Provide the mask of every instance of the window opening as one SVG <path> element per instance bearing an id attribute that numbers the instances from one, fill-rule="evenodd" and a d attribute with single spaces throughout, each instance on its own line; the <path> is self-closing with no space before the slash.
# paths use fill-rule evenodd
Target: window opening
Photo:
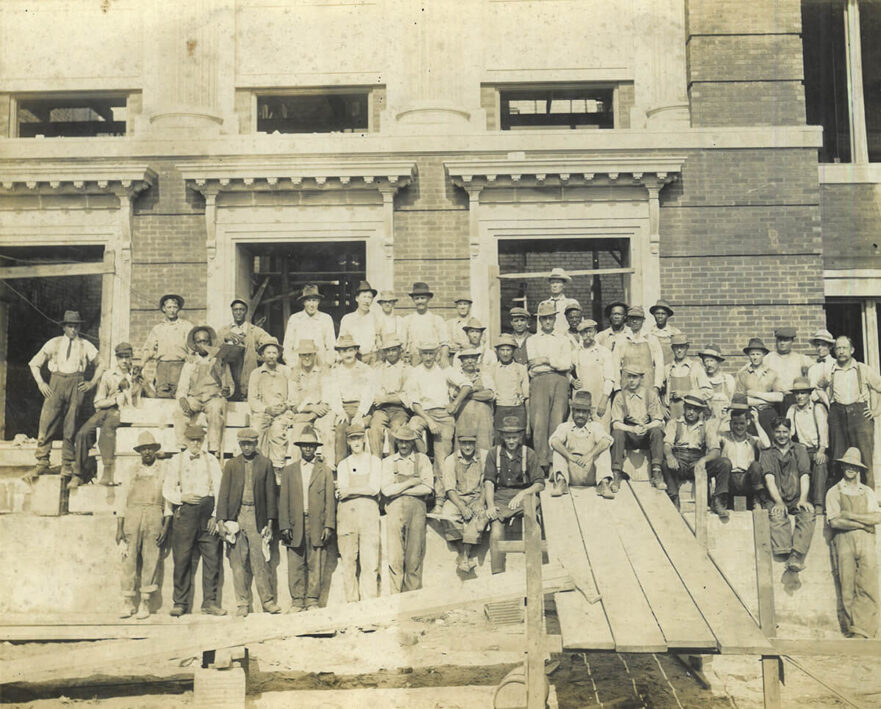
<path id="1" fill-rule="evenodd" d="M 555 127 L 575 129 L 614 129 L 613 87 L 599 88 L 547 88 L 500 90 L 501 130 Z"/>
<path id="2" fill-rule="evenodd" d="M 45 137 L 95 137 L 122 136 L 126 135 L 127 98 L 124 94 L 110 97 L 97 97 L 91 96 L 22 98 L 17 101 L 17 135 L 22 138 Z"/>
<path id="3" fill-rule="evenodd" d="M 369 91 L 357 92 L 333 92 L 317 94 L 277 95 L 257 96 L 257 131 L 265 133 L 313 133 L 336 132 L 366 132 L 369 127 Z"/>

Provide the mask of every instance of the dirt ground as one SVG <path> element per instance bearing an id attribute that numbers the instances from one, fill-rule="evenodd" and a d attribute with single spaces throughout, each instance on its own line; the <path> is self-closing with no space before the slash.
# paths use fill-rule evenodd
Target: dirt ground
<path id="1" fill-rule="evenodd" d="M 348 629 L 331 637 L 294 638 L 251 646 L 247 706 L 262 709 L 274 707 L 402 707 L 446 709 L 490 706 L 492 688 L 523 660 L 523 625 L 493 627 L 479 609 L 456 611 L 379 628 Z M 704 659 L 704 671 L 712 687 L 704 690 L 685 668 L 669 655 L 603 653 L 556 654 L 547 668 L 561 709 L 578 709 L 591 706 L 660 708 L 665 707 L 754 709 L 762 706 L 760 661 L 757 657 L 719 656 Z M 106 709 L 170 709 L 194 704 L 191 671 L 179 661 L 151 664 L 148 675 L 137 663 L 121 663 L 108 675 L 83 679 L 75 683 L 12 685 L 5 687 L 0 700 L 4 705 L 39 709 L 67 704 L 90 704 Z M 881 706 L 881 658 L 809 658 L 800 660 L 812 672 L 867 707 Z M 848 706 L 815 681 L 787 663 L 782 703 L 787 707 L 827 707 Z M 70 649 L 70 644 L 5 644 L 0 649 L 0 661 Z M 549 613 L 549 627 L 553 632 L 553 616 Z"/>

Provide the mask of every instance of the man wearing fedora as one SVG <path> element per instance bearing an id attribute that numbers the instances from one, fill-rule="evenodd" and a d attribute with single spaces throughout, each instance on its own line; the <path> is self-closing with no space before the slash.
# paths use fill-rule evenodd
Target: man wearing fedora
<path id="1" fill-rule="evenodd" d="M 378 456 L 382 456 L 386 431 L 393 433 L 401 426 L 406 425 L 410 419 L 409 409 L 410 405 L 406 392 L 406 384 L 408 370 L 401 358 L 402 352 L 402 342 L 392 333 L 383 338 L 381 346 L 381 358 L 374 370 L 375 388 L 373 407 L 368 434 L 371 451 Z"/>
<path id="2" fill-rule="evenodd" d="M 668 339 L 673 353 L 673 359 L 665 366 L 664 373 L 665 390 L 664 402 L 669 412 L 669 419 L 676 419 L 682 416 L 684 408 L 683 398 L 686 393 L 695 392 L 706 402 L 713 394 L 712 388 L 707 378 L 702 364 L 696 360 L 687 356 L 689 345 L 688 337 L 680 332 Z"/>
<path id="3" fill-rule="evenodd" d="M 710 344 L 699 352 L 707 379 L 712 389 L 712 393 L 707 401 L 708 405 L 717 424 L 721 423 L 727 416 L 727 410 L 731 403 L 736 387 L 735 380 L 733 376 L 721 370 L 721 364 L 725 359 L 717 345 Z"/>
<path id="4" fill-rule="evenodd" d="M 610 448 L 613 440 L 606 427 L 592 419 L 593 402 L 590 392 L 586 390 L 575 390 L 570 402 L 571 420 L 562 422 L 550 436 L 550 445 L 553 451 L 552 482 L 552 494 L 556 496 L 565 493 L 570 485 L 583 486 L 595 486 L 598 494 L 607 499 L 615 497 L 610 487 L 612 479 Z"/>
<path id="5" fill-rule="evenodd" d="M 315 457 L 321 443 L 311 426 L 305 426 L 293 442 L 301 451 L 299 460 L 285 467 L 282 472 L 279 500 L 279 529 L 281 540 L 287 549 L 288 585 L 292 603 L 289 613 L 319 607 L 326 599 L 331 577 L 326 573 L 328 546 L 336 526 L 336 503 L 333 477 L 329 468 Z"/>
<path id="6" fill-rule="evenodd" d="M 319 362 L 324 365 L 329 366 L 335 362 L 334 346 L 336 339 L 333 321 L 329 314 L 319 311 L 319 306 L 323 296 L 319 291 L 318 286 L 313 284 L 306 284 L 297 299 L 302 303 L 303 309 L 291 315 L 286 325 L 283 341 L 283 355 L 285 360 L 289 362 L 295 361 L 296 347 L 299 342 L 305 340 L 311 340 L 315 345 Z"/>
<path id="7" fill-rule="evenodd" d="M 176 294 L 164 294 L 159 301 L 159 308 L 165 319 L 153 327 L 147 337 L 142 350 L 141 362 L 142 368 L 152 360 L 156 359 L 156 364 L 153 388 L 157 398 L 175 398 L 181 371 L 189 353 L 187 346 L 188 335 L 193 326 L 191 322 L 178 316 L 184 305 L 184 298 Z"/>
<path id="8" fill-rule="evenodd" d="M 66 311 L 61 323 L 63 334 L 47 341 L 28 363 L 33 379 L 44 398 L 39 421 L 36 455 L 37 466 L 27 479 L 32 480 L 48 471 L 51 442 L 61 427 L 63 444 L 62 453 L 62 477 L 69 478 L 72 474 L 75 461 L 75 449 L 74 438 L 78 411 L 84 394 L 96 386 L 104 371 L 97 348 L 78 334 L 83 321 L 77 311 Z M 90 381 L 85 381 L 85 373 L 90 364 L 95 366 L 94 373 Z M 50 373 L 50 382 L 46 384 L 41 371 L 45 363 Z"/>
<path id="9" fill-rule="evenodd" d="M 794 439 L 805 446 L 811 463 L 811 500 L 818 515 L 823 513 L 827 484 L 827 452 L 829 447 L 828 424 L 828 414 L 825 404 L 813 400 L 812 396 L 814 389 L 807 377 L 801 376 L 795 379 L 791 387 L 791 392 L 795 398 L 795 403 L 788 408 L 785 416 L 790 422 Z"/>
<path id="10" fill-rule="evenodd" d="M 276 338 L 271 337 L 260 345 L 259 353 L 264 363 L 252 371 L 250 376 L 247 399 L 250 411 L 250 423 L 256 430 L 260 437 L 258 446 L 261 454 L 269 459 L 276 470 L 280 470 L 284 466 L 288 445 L 288 429 L 293 425 L 294 411 L 297 402 L 294 382 L 291 377 L 289 368 L 280 362 L 281 348 Z"/>
<path id="11" fill-rule="evenodd" d="M 461 368 L 461 362 L 458 357 L 459 353 L 465 350 L 477 351 L 478 355 L 477 365 L 480 371 L 486 372 L 495 365 L 497 360 L 495 351 L 487 345 L 485 336 L 486 328 L 478 318 L 471 316 L 463 326 L 463 330 L 465 334 L 466 341 L 453 358 L 455 365 Z"/>
<path id="12" fill-rule="evenodd" d="M 101 430 L 97 445 L 102 459 L 103 469 L 100 485 L 113 485 L 116 442 L 116 431 L 120 424 L 120 409 L 126 405 L 136 405 L 143 388 L 143 377 L 132 372 L 133 348 L 128 342 L 118 343 L 115 349 L 116 367 L 103 373 L 97 387 L 94 399 L 95 412 L 80 428 L 75 437 L 75 459 L 73 476 L 68 484 L 68 488 L 75 488 L 90 478 L 92 473 L 88 469 L 88 453 L 94 441 L 96 431 Z"/>
<path id="13" fill-rule="evenodd" d="M 473 548 L 478 542 L 488 522 L 485 503 L 484 472 L 487 450 L 478 448 L 476 431 L 464 428 L 459 431 L 456 451 L 444 460 L 442 479 L 445 497 L 441 513 L 449 522 L 445 529 L 445 537 L 447 541 L 456 543 L 458 547 L 457 568 L 461 573 L 470 573 L 477 565 L 477 559 L 472 553 Z"/>
<path id="14" fill-rule="evenodd" d="M 610 398 L 615 386 L 618 375 L 615 370 L 612 353 L 596 341 L 597 331 L 597 322 L 591 319 L 585 319 L 579 325 L 579 331 L 583 344 L 574 357 L 575 378 L 572 383 L 574 391 L 582 390 L 590 393 L 592 405 L 591 418 L 608 429 L 610 420 Z"/>
<path id="15" fill-rule="evenodd" d="M 345 334 L 339 337 L 335 345 L 340 361 L 332 368 L 325 382 L 325 395 L 334 418 L 335 434 L 335 461 L 340 461 L 346 454 L 346 428 L 355 420 L 361 421 L 364 426 L 368 426 L 375 395 L 375 380 L 374 369 L 363 362 L 356 360 L 359 346 L 351 335 Z"/>
<path id="16" fill-rule="evenodd" d="M 245 300 L 237 298 L 230 303 L 232 323 L 224 326 L 218 332 L 219 343 L 231 346 L 231 351 L 227 358 L 235 384 L 235 389 L 231 401 L 247 401 L 249 384 L 251 373 L 258 367 L 258 356 L 263 344 L 273 339 L 264 329 L 250 322 L 248 317 L 249 306 Z"/>
<path id="17" fill-rule="evenodd" d="M 671 340 L 674 336 L 682 334 L 677 327 L 670 325 L 668 321 L 674 315 L 674 311 L 668 302 L 660 298 L 650 309 L 649 307 L 649 312 L 653 317 L 655 322 L 649 330 L 648 336 L 656 339 L 660 345 L 662 350 L 665 366 L 669 365 L 673 358 L 673 352 Z"/>
<path id="18" fill-rule="evenodd" d="M 626 329 L 622 337 L 617 341 L 613 354 L 617 364 L 615 368 L 619 373 L 625 366 L 636 365 L 645 371 L 642 383 L 642 386 L 654 389 L 660 395 L 664 382 L 664 357 L 659 341 L 643 332 L 645 317 L 643 308 L 639 306 L 631 306 L 627 312 Z"/>
<path id="19" fill-rule="evenodd" d="M 529 362 L 526 353 L 526 341 L 532 334 L 529 330 L 530 313 L 524 307 L 516 306 L 510 309 L 509 314 L 512 332 L 511 335 L 515 344 L 514 357 L 514 361 L 525 366 Z"/>
<path id="20" fill-rule="evenodd" d="M 509 520 L 523 514 L 523 501 L 528 495 L 541 493 L 545 485 L 545 477 L 535 451 L 523 443 L 524 425 L 514 416 L 505 418 L 497 429 L 502 442 L 494 447 L 487 453 L 484 469 L 484 485 L 488 518 L 491 522 L 491 569 L 493 574 L 504 572 L 506 567 L 506 555 L 497 551 L 499 542 L 503 540 L 505 535 L 504 529 Z"/>
<path id="21" fill-rule="evenodd" d="M 215 510 L 215 500 L 220 491 L 222 474 L 218 458 L 203 451 L 205 432 L 200 426 L 188 425 L 184 432 L 187 448 L 170 461 L 167 467 L 162 489 L 163 496 L 173 509 L 171 541 L 174 566 L 173 578 L 174 586 L 172 616 L 177 617 L 189 612 L 192 593 L 192 586 L 199 556 L 202 560 L 202 614 L 224 616 L 227 612 L 218 606 L 219 576 L 222 562 L 221 545 Z"/>
<path id="22" fill-rule="evenodd" d="M 119 545 L 126 545 L 122 563 L 122 592 L 123 602 L 120 617 L 126 618 L 135 614 L 135 597 L 140 592 L 140 603 L 137 609 L 137 619 L 144 619 L 150 616 L 150 596 L 160 590 L 158 583 L 158 569 L 161 552 L 169 533 L 172 513 L 170 505 L 164 500 L 162 490 L 166 472 L 164 463 L 157 458 L 161 446 L 149 431 L 144 431 L 139 436 L 133 449 L 141 456 L 131 467 L 114 499 L 114 511 L 117 521 L 115 541 Z M 140 567 L 140 580 L 137 574 Z"/>
<path id="23" fill-rule="evenodd" d="M 826 496 L 826 509 L 827 521 L 832 531 L 833 567 L 838 580 L 843 610 L 845 634 L 849 637 L 874 638 L 878 631 L 879 586 L 876 541 L 876 528 L 881 522 L 881 511 L 875 491 L 859 481 L 866 468 L 857 448 L 851 447 L 838 461 L 843 478 L 829 490 Z"/>
<path id="24" fill-rule="evenodd" d="M 597 334 L 597 342 L 613 353 L 621 343 L 623 343 L 628 331 L 626 323 L 627 313 L 629 309 L 629 305 L 622 301 L 613 301 L 604 308 L 604 314 L 609 326 Z"/>
<path id="25" fill-rule="evenodd" d="M 651 484 L 659 490 L 666 490 L 666 485 L 662 473 L 662 465 L 664 450 L 664 410 L 655 388 L 642 386 L 646 370 L 636 362 L 624 366 L 622 373 L 622 389 L 612 402 L 611 414 L 613 442 L 612 453 L 612 465 L 613 479 L 610 487 L 613 493 L 617 493 L 623 473 L 623 463 L 627 449 L 646 449 L 650 450 L 651 470 Z"/>
<path id="26" fill-rule="evenodd" d="M 574 304 L 580 311 L 580 305 L 574 299 L 567 297 L 564 291 L 566 284 L 571 283 L 572 279 L 563 268 L 554 267 L 547 278 L 551 296 L 538 304 L 550 303 L 553 307 L 555 314 L 555 321 L 553 331 L 557 334 L 565 336 L 569 329 L 569 323 L 566 317 L 566 309 Z"/>
<path id="27" fill-rule="evenodd" d="M 773 438 L 772 426 L 774 419 L 778 416 L 776 405 L 783 401 L 783 393 L 779 386 L 777 373 L 771 370 L 764 364 L 764 360 L 769 351 L 760 338 L 754 336 L 743 349 L 744 354 L 748 356 L 749 362 L 738 371 L 735 377 L 736 391 L 747 395 L 749 405 L 757 410 L 759 423 L 765 430 L 769 438 Z"/>
<path id="28" fill-rule="evenodd" d="M 377 313 L 371 307 L 377 294 L 368 281 L 361 281 L 356 292 L 357 309 L 343 316 L 340 325 L 340 336 L 350 335 L 359 347 L 359 360 L 368 365 L 372 365 L 376 359 L 381 335 L 381 327 Z"/>
<path id="29" fill-rule="evenodd" d="M 273 521 L 279 518 L 273 467 L 269 459 L 257 452 L 258 432 L 251 428 L 243 428 L 237 432 L 240 454 L 228 460 L 224 466 L 216 508 L 219 532 L 227 540 L 227 553 L 230 563 L 237 602 L 236 616 L 245 617 L 250 609 L 252 600 L 251 585 L 254 580 L 263 610 L 268 613 L 279 613 L 281 609 L 277 604 L 270 579 L 270 569 L 263 552 L 264 542 L 271 539 Z"/>
<path id="30" fill-rule="evenodd" d="M 294 390 L 293 398 L 296 404 L 292 419 L 292 426 L 289 438 L 300 435 L 305 426 L 313 426 L 325 450 L 323 457 L 319 452 L 318 456 L 328 465 L 333 466 L 334 459 L 334 416 L 326 400 L 324 383 L 327 376 L 327 368 L 318 361 L 318 350 L 313 341 L 306 339 L 297 343 L 296 356 L 290 364 L 290 375 Z M 292 461 L 299 460 L 301 447 L 293 445 L 288 447 L 288 454 Z"/>
<path id="31" fill-rule="evenodd" d="M 447 328 L 443 318 L 429 310 L 429 304 L 434 295 L 427 283 L 423 282 L 415 282 L 409 294 L 416 310 L 404 317 L 405 339 L 405 350 L 408 354 L 411 366 L 415 367 L 420 364 L 418 348 L 418 342 L 435 341 L 439 342 L 440 354 L 436 360 L 441 369 L 449 365 L 449 343 L 447 339 Z"/>
<path id="32" fill-rule="evenodd" d="M 234 381 L 228 364 L 222 362 L 215 354 L 216 332 L 208 325 L 199 325 L 191 329 L 187 339 L 188 346 L 195 352 L 183 366 L 177 388 L 179 410 L 175 410 L 175 428 L 178 445 L 185 445 L 184 430 L 187 426 L 196 422 L 200 414 L 204 413 L 207 423 L 208 450 L 213 456 L 222 451 L 223 435 L 228 400 L 234 389 Z"/>
<path id="33" fill-rule="evenodd" d="M 835 357 L 831 353 L 835 343 L 835 339 L 827 329 L 819 329 L 813 335 L 810 340 L 810 344 L 815 348 L 815 357 L 811 365 L 808 369 L 807 375 L 811 385 L 815 387 L 815 395 L 825 397 L 825 392 L 816 389 L 825 371 L 829 369 L 835 361 Z M 828 406 L 829 401 L 824 401 Z"/>

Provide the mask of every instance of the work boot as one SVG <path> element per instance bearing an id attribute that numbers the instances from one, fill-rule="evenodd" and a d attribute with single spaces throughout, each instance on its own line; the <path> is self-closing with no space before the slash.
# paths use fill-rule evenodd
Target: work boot
<path id="1" fill-rule="evenodd" d="M 281 607 L 277 605 L 273 600 L 271 602 L 263 604 L 263 609 L 265 613 L 273 614 L 277 614 L 281 613 Z"/>
<path id="2" fill-rule="evenodd" d="M 304 611 L 305 609 L 303 606 L 294 604 L 289 608 L 287 612 L 290 614 L 294 614 L 299 613 Z"/>
<path id="3" fill-rule="evenodd" d="M 128 618 L 135 614 L 136 610 L 135 606 L 131 600 L 125 600 L 121 608 L 119 616 L 121 618 Z"/>
<path id="4" fill-rule="evenodd" d="M 464 555 L 460 555 L 457 560 L 457 570 L 463 573 L 469 573 L 471 568 L 468 560 Z"/>
<path id="5" fill-rule="evenodd" d="M 83 480 L 78 476 L 72 475 L 67 483 L 66 488 L 68 490 L 73 490 L 78 488 L 82 483 L 83 485 Z"/>
<path id="6" fill-rule="evenodd" d="M 606 499 L 615 499 L 615 494 L 612 490 L 608 479 L 606 478 L 602 480 L 597 488 L 597 494 Z"/>
<path id="7" fill-rule="evenodd" d="M 202 614 L 208 615 L 219 616 L 224 616 L 228 613 L 226 610 L 214 604 L 203 607 L 201 610 Z"/>
<path id="8" fill-rule="evenodd" d="M 562 473 L 557 472 L 551 484 L 551 495 L 556 497 L 564 495 L 568 492 L 568 485 Z"/>
<path id="9" fill-rule="evenodd" d="M 113 478 L 113 470 L 112 466 L 104 466 L 100 480 L 98 482 L 99 485 L 110 487 L 115 485 Z"/>
<path id="10" fill-rule="evenodd" d="M 62 478 L 71 478 L 73 475 L 73 467 L 71 463 L 62 463 L 62 468 L 61 466 L 60 474 Z"/>
<path id="11" fill-rule="evenodd" d="M 729 512 L 727 508 L 727 503 L 724 495 L 715 495 L 712 500 L 712 511 L 717 514 L 721 521 L 726 522 L 729 520 L 730 516 Z"/>
<path id="12" fill-rule="evenodd" d="M 787 569 L 794 572 L 799 572 L 805 569 L 804 556 L 798 552 L 792 551 L 789 556 L 786 565 Z"/>
<path id="13" fill-rule="evenodd" d="M 169 614 L 173 617 L 180 617 L 186 613 L 186 608 L 182 605 L 175 604 Z"/>
<path id="14" fill-rule="evenodd" d="M 139 605 L 138 611 L 136 615 L 136 619 L 142 620 L 146 619 L 150 617 L 151 613 L 147 600 L 142 598 Z"/>
<path id="15" fill-rule="evenodd" d="M 22 478 L 24 482 L 31 485 L 35 483 L 40 476 L 48 474 L 49 468 L 48 462 L 40 460 L 37 464 L 31 471 Z"/>
<path id="16" fill-rule="evenodd" d="M 248 614 L 248 608 L 245 606 L 240 606 L 236 608 L 235 616 L 238 617 L 246 617 Z"/>
<path id="17" fill-rule="evenodd" d="M 610 484 L 610 489 L 613 494 L 617 493 L 620 488 L 621 475 L 621 471 L 613 471 L 613 476 L 612 480 Z"/>
<path id="18" fill-rule="evenodd" d="M 662 472 L 660 466 L 652 466 L 650 482 L 652 486 L 659 490 L 663 491 L 667 489 L 667 485 L 663 478 Z"/>

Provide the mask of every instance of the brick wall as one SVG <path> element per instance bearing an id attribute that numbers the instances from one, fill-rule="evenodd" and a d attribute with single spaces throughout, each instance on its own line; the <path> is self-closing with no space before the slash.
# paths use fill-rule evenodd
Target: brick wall
<path id="1" fill-rule="evenodd" d="M 820 188 L 820 209 L 823 231 L 824 267 L 829 269 L 862 268 L 881 268 L 881 187 L 869 184 L 841 184 L 827 185 Z"/>

